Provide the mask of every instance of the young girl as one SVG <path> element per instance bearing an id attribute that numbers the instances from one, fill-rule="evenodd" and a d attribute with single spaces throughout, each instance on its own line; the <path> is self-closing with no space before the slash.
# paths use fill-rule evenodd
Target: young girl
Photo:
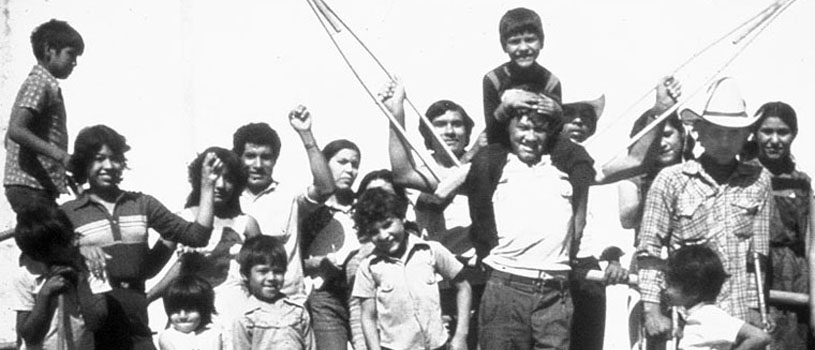
<path id="1" fill-rule="evenodd" d="M 214 303 L 214 291 L 210 284 L 202 278 L 195 275 L 183 275 L 173 281 L 169 286 L 163 298 L 165 310 L 171 325 L 159 336 L 159 345 L 161 350 L 222 350 L 221 329 L 212 325 L 212 316 L 215 312 Z"/>

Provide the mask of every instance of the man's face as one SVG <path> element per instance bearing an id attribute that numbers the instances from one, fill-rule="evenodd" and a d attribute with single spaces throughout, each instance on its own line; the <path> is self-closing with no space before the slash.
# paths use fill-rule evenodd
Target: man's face
<path id="1" fill-rule="evenodd" d="M 711 123 L 701 119 L 698 123 L 698 140 L 701 146 L 705 149 L 704 154 L 708 155 L 721 164 L 725 164 L 731 162 L 741 151 L 750 133 L 749 128 L 728 128 Z"/>
<path id="2" fill-rule="evenodd" d="M 795 135 L 790 127 L 780 118 L 774 116 L 765 118 L 755 134 L 759 149 L 759 154 L 762 159 L 775 160 L 783 159 L 789 156 L 791 143 L 794 141 Z"/>
<path id="3" fill-rule="evenodd" d="M 59 79 L 66 79 L 72 72 L 77 63 L 78 52 L 75 48 L 68 46 L 70 47 L 65 47 L 59 50 L 51 48 L 46 48 L 45 63 L 45 68 L 55 77 Z"/>
<path id="4" fill-rule="evenodd" d="M 260 145 L 252 143 L 246 143 L 241 158 L 243 162 L 243 166 L 247 174 L 247 187 L 252 193 L 257 193 L 267 188 L 272 182 L 272 178 L 275 161 L 273 158 L 273 151 L 271 145 Z"/>
<path id="5" fill-rule="evenodd" d="M 542 117 L 531 117 L 525 115 L 518 117 L 511 118 L 508 128 L 511 146 L 513 153 L 517 155 L 521 161 L 527 164 L 532 165 L 539 162 L 544 151 L 546 143 L 549 137 L 548 132 L 548 126 Z"/>
<path id="6" fill-rule="evenodd" d="M 398 218 L 391 218 L 374 223 L 369 229 L 368 236 L 370 236 L 375 248 L 379 253 L 393 257 L 399 257 L 404 251 L 407 235 L 405 231 L 403 221 Z"/>
<path id="7" fill-rule="evenodd" d="M 504 46 L 504 50 L 509 56 L 512 62 L 521 68 L 529 68 L 534 64 L 539 54 L 543 44 L 541 39 L 535 33 L 526 31 L 522 33 L 512 35 L 508 37 Z"/>
<path id="8" fill-rule="evenodd" d="M 669 123 L 666 123 L 663 130 L 660 146 L 660 152 L 657 159 L 658 163 L 663 166 L 671 165 L 679 161 L 682 152 L 683 144 L 682 136 L 679 130 Z"/>
<path id="9" fill-rule="evenodd" d="M 435 133 L 441 138 L 454 154 L 460 155 L 464 153 L 465 148 L 469 142 L 469 136 L 465 125 L 464 118 L 458 111 L 448 111 L 437 117 L 431 122 Z"/>

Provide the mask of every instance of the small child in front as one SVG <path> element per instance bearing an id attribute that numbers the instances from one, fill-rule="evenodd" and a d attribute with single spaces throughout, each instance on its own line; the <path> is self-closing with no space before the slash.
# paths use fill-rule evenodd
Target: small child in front
<path id="1" fill-rule="evenodd" d="M 714 304 L 724 282 L 728 277 L 718 255 L 708 247 L 701 245 L 684 246 L 675 251 L 669 260 L 665 278 L 667 287 L 665 291 L 672 305 L 684 307 L 687 312 L 683 334 L 679 344 L 680 350 L 732 349 L 737 350 L 762 349 L 771 342 L 770 335 L 760 329 L 726 313 Z"/>
<path id="2" fill-rule="evenodd" d="M 5 144 L 7 152 L 4 177 L 3 181 L 6 197 L 15 213 L 19 213 L 27 209 L 44 206 L 57 207 L 56 200 L 61 193 L 67 193 L 68 178 L 65 173 L 71 156 L 68 153 L 68 134 L 66 124 L 66 113 L 62 92 L 56 79 L 67 79 L 76 65 L 77 58 L 84 52 L 84 42 L 80 34 L 66 22 L 53 19 L 36 27 L 31 36 L 31 45 L 37 62 L 20 88 L 12 108 Z"/>
<path id="3" fill-rule="evenodd" d="M 88 279 L 88 273 L 76 242 L 77 237 L 69 220 L 62 211 L 54 207 L 42 207 L 21 212 L 18 216 L 15 231 L 15 241 L 22 252 L 21 259 L 25 266 L 14 280 L 14 297 L 11 309 L 17 311 L 16 327 L 18 336 L 23 340 L 22 349 L 94 349 L 93 331 L 99 328 L 107 316 L 107 303 L 103 293 L 109 289 L 98 289 L 99 294 L 94 294 Z"/>
<path id="4" fill-rule="evenodd" d="M 416 349 L 445 349 L 448 342 L 448 335 L 443 325 L 437 275 L 454 282 L 457 289 L 456 301 L 458 322 L 449 344 L 449 349 L 465 349 L 468 329 L 471 298 L 471 288 L 468 281 L 456 278 L 464 266 L 440 243 L 421 239 L 404 224 L 406 203 L 394 194 L 379 188 L 366 190 L 357 203 L 354 216 L 359 236 L 368 238 L 375 244 L 374 252 L 361 263 L 357 271 L 352 296 L 361 300 L 362 324 L 368 350 L 391 349 L 395 350 Z"/>
<path id="5" fill-rule="evenodd" d="M 274 237 L 265 235 L 251 238 L 244 243 L 237 257 L 240 267 L 240 271 L 251 295 L 245 306 L 242 314 L 234 321 L 232 335 L 234 350 L 254 349 L 311 350 L 316 349 L 308 312 L 303 305 L 291 300 L 281 292 L 288 262 L 283 243 Z"/>
<path id="6" fill-rule="evenodd" d="M 214 301 L 214 292 L 212 287 L 205 279 L 192 274 L 180 276 L 171 283 L 163 296 L 164 307 L 169 319 L 170 325 L 159 337 L 159 346 L 161 350 L 182 350 L 186 349 L 205 350 L 219 350 L 223 349 L 221 330 L 212 324 L 212 316 L 215 312 Z"/>

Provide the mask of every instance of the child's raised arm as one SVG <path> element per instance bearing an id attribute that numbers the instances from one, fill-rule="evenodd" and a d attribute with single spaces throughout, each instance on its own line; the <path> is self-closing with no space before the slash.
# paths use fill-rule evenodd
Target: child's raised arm
<path id="1" fill-rule="evenodd" d="M 769 334 L 758 328 L 748 323 L 744 323 L 738 333 L 735 345 L 732 350 L 753 350 L 762 349 L 771 342 L 771 338 Z"/>
<path id="2" fill-rule="evenodd" d="M 39 344 L 42 343 L 49 329 L 51 320 L 57 308 L 57 296 L 71 286 L 70 283 L 62 274 L 56 273 L 46 280 L 39 292 L 36 296 L 33 308 L 30 312 L 22 311 L 17 313 L 16 327 L 18 335 L 29 345 Z"/>

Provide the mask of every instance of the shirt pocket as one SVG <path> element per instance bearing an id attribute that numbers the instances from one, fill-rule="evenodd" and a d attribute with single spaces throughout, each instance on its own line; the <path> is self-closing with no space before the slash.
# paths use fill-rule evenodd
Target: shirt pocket
<path id="1" fill-rule="evenodd" d="M 682 235 L 683 240 L 690 242 L 705 241 L 708 230 L 708 226 L 707 221 L 710 214 L 710 210 L 705 210 L 704 200 L 696 198 L 682 198 L 680 197 L 676 205 L 675 220 L 677 224 L 676 228 Z"/>
<path id="2" fill-rule="evenodd" d="M 267 315 L 261 319 L 255 320 L 255 333 L 252 338 L 258 338 L 260 347 L 269 347 L 277 349 L 293 349 L 298 347 L 300 342 L 295 330 L 299 328 L 297 319 L 289 315 Z"/>
<path id="3" fill-rule="evenodd" d="M 738 237 L 743 238 L 747 238 L 753 236 L 753 223 L 760 209 L 761 203 L 753 199 L 741 199 L 731 203 L 729 216 L 733 221 L 733 228 L 732 232 Z"/>

